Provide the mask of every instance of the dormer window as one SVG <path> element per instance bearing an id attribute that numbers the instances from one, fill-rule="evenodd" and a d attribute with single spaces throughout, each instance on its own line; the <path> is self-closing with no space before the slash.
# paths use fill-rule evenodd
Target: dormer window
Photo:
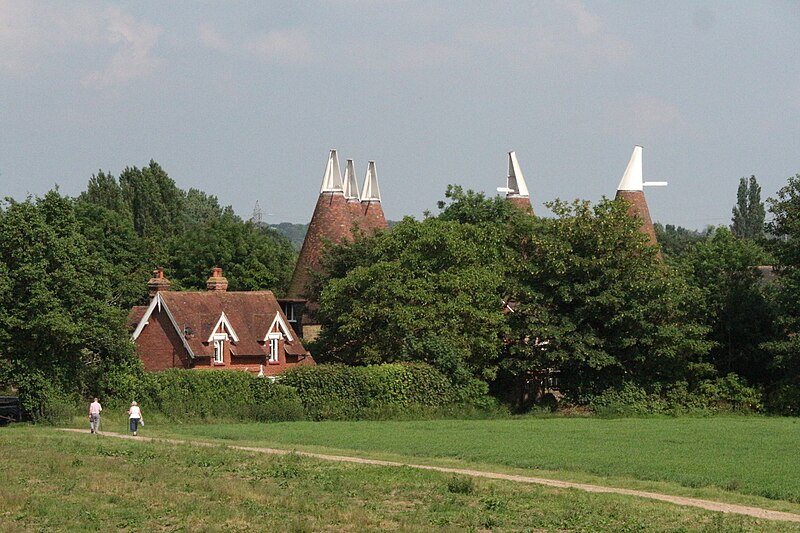
<path id="1" fill-rule="evenodd" d="M 228 335 L 225 333 L 218 333 L 213 335 L 214 355 L 214 364 L 224 364 L 224 344 L 227 339 L 228 341 Z"/>
<path id="2" fill-rule="evenodd" d="M 281 333 L 271 333 L 267 335 L 267 340 L 269 343 L 269 350 L 268 359 L 270 363 L 279 363 L 279 352 L 280 342 L 279 342 L 282 337 Z"/>

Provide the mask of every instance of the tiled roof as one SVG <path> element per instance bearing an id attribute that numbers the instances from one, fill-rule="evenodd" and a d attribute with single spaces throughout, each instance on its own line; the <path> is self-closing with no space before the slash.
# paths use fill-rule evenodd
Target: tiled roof
<path id="1" fill-rule="evenodd" d="M 214 351 L 213 343 L 207 343 L 223 312 L 239 340 L 231 347 L 236 355 L 243 356 L 254 355 L 263 356 L 269 353 L 269 344 L 263 342 L 277 314 L 289 325 L 272 291 L 233 292 L 217 291 L 193 292 L 161 291 L 159 295 L 167 308 L 195 356 L 212 356 Z M 288 355 L 303 355 L 307 353 L 297 336 L 293 340 L 285 339 L 285 350 Z M 138 324 L 148 307 L 134 307 L 129 315 L 129 324 Z"/>

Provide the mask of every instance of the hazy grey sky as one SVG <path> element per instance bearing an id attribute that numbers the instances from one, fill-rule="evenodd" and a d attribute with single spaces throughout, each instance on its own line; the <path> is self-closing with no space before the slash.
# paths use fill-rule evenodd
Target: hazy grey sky
<path id="1" fill-rule="evenodd" d="M 546 200 L 613 196 L 634 145 L 642 144 L 645 180 L 669 180 L 669 187 L 645 189 L 653 220 L 695 228 L 729 223 L 739 177 L 755 174 L 767 198 L 800 170 L 800 1 L 711 2 L 441 1 L 322 0 L 318 1 L 76 1 L 0 0 L 0 196 L 42 195 L 57 183 L 63 193 L 76 196 L 99 169 L 118 175 L 127 166 L 143 166 L 154 158 L 184 190 L 193 187 L 215 195 L 247 219 L 258 199 L 268 222 L 308 222 L 317 197 L 329 148 L 338 148 L 341 162 L 353 157 L 362 180 L 368 159 L 376 160 L 385 213 L 392 220 L 434 209 L 449 182 L 492 193 L 505 183 L 507 150 L 516 151 L 538 213 Z"/>

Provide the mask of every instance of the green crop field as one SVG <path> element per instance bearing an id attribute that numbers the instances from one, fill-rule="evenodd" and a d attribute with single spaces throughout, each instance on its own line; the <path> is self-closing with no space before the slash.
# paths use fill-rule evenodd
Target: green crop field
<path id="1" fill-rule="evenodd" d="M 793 418 L 741 417 L 620 419 L 554 418 L 521 418 L 497 420 L 463 420 L 352 422 L 300 422 L 265 424 L 181 425 L 167 428 L 170 434 L 191 438 L 220 439 L 237 443 L 323 451 L 333 451 L 382 458 L 423 461 L 495 469 L 501 468 L 534 470 L 537 475 L 580 481 L 586 481 L 638 488 L 647 487 L 665 492 L 760 504 L 754 500 L 742 499 L 743 495 L 790 504 L 779 507 L 796 512 L 800 510 L 800 460 L 797 456 L 800 443 L 800 420 Z M 659 486 L 643 482 L 667 483 Z M 160 434 L 162 427 L 152 429 Z"/>
<path id="2" fill-rule="evenodd" d="M 800 531 L 799 524 L 768 521 L 610 494 L 596 494 L 502 481 L 468 478 L 402 467 L 383 467 L 325 462 L 294 455 L 276 456 L 226 449 L 118 439 L 101 435 L 65 433 L 52 428 L 20 425 L 0 429 L 0 450 L 4 466 L 0 470 L 0 532 L 33 531 L 181 531 L 359 532 L 386 531 L 420 532 L 435 531 L 715 531 Z M 299 424 L 295 431 L 318 429 L 321 433 L 348 433 L 359 424 Z M 292 425 L 270 425 L 269 430 L 286 432 Z M 257 429 L 242 427 L 251 439 Z M 390 424 L 383 428 L 396 429 L 401 426 Z"/>

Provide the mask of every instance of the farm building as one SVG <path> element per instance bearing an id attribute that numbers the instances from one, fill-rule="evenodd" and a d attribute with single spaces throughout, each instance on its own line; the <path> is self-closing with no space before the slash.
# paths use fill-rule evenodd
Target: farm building
<path id="1" fill-rule="evenodd" d="M 133 307 L 127 321 L 132 329 L 137 353 L 149 372 L 173 368 L 220 369 L 237 369 L 265 375 L 276 375 L 293 366 L 303 364 L 314 364 L 314 360 L 303 345 L 278 301 L 271 291 L 227 292 L 228 281 L 222 276 L 222 269 L 215 268 L 207 283 L 208 290 L 203 292 L 185 292 L 169 291 L 170 283 L 160 268 L 148 283 L 150 305 Z"/>

